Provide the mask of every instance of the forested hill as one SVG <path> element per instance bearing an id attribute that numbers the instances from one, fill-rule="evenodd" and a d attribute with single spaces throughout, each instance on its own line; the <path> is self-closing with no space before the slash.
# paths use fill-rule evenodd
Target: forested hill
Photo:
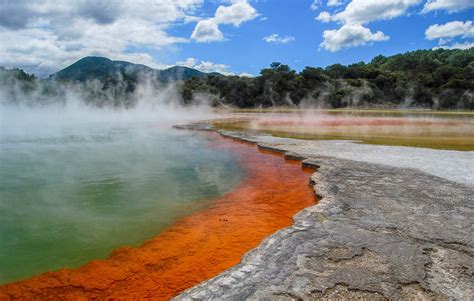
<path id="1" fill-rule="evenodd" d="M 164 82 L 179 80 L 184 80 L 193 77 L 206 77 L 208 74 L 195 69 L 182 66 L 176 66 L 162 70 L 154 69 L 144 65 L 131 63 L 124 61 L 113 61 L 107 58 L 101 57 L 90 57 L 83 58 L 49 77 L 52 79 L 63 81 L 74 81 L 83 82 L 96 79 L 103 81 L 108 81 L 118 78 L 122 80 L 135 81 L 144 76 Z"/>
<path id="2" fill-rule="evenodd" d="M 289 66 L 273 62 L 270 67 L 262 70 L 259 76 L 252 78 L 232 76 L 221 77 L 193 78 L 186 81 L 183 88 L 184 101 L 192 101 L 193 95 L 199 92 L 217 96 L 218 101 L 239 107 L 278 106 L 322 107 L 337 108 L 352 106 L 377 107 L 417 107 L 441 109 L 474 109 L 474 48 L 464 50 L 420 50 L 387 57 L 377 56 L 369 63 L 362 62 L 346 66 L 337 64 L 322 68 L 306 67 L 299 73 L 292 70 Z"/>
<path id="3" fill-rule="evenodd" d="M 152 96 L 171 83 L 181 82 L 191 78 L 203 78 L 209 76 L 222 76 L 215 72 L 207 73 L 194 69 L 182 66 L 175 66 L 161 70 L 151 68 L 147 66 L 123 61 L 114 61 L 107 58 L 90 56 L 83 58 L 78 61 L 43 80 L 37 79 L 34 75 L 28 74 L 21 69 L 6 69 L 0 66 L 0 103 L 35 105 L 47 105 L 53 103 L 64 103 L 73 98 L 94 106 L 103 107 L 132 107 L 143 97 L 143 93 L 148 93 L 147 97 Z"/>
<path id="4" fill-rule="evenodd" d="M 227 105 L 246 108 L 284 106 L 330 108 L 353 107 L 421 108 L 474 110 L 474 48 L 463 50 L 420 50 L 388 57 L 378 56 L 368 63 L 362 62 L 346 66 L 337 64 L 324 68 L 306 67 L 301 72 L 297 72 L 286 65 L 273 62 L 270 67 L 261 70 L 260 75 L 253 77 L 225 76 L 219 74 L 205 73 L 192 69 L 178 66 L 163 70 L 157 70 L 141 65 L 95 57 L 87 57 L 53 75 L 48 80 L 39 80 L 20 69 L 10 69 L 0 68 L 0 102 L 16 103 L 27 100 L 33 103 L 47 103 L 60 100 L 73 88 L 86 103 L 99 106 L 134 106 L 142 95 L 136 92 L 138 86 L 145 82 L 154 89 L 163 89 L 167 82 L 175 82 L 180 101 L 185 104 L 191 104 L 205 99 L 214 105 Z"/>

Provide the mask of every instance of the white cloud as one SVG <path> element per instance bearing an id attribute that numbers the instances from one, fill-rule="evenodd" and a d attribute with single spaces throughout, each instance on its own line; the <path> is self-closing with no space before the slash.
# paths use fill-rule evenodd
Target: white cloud
<path id="1" fill-rule="evenodd" d="M 327 2 L 327 6 L 329 7 L 342 5 L 344 3 L 340 0 L 328 0 Z"/>
<path id="2" fill-rule="evenodd" d="M 325 11 L 324 11 L 320 13 L 315 19 L 324 23 L 326 23 L 330 21 L 331 19 L 331 14 L 329 12 Z"/>
<path id="3" fill-rule="evenodd" d="M 30 0 L 8 1 L 0 6 L 0 64 L 9 67 L 20 67 L 43 76 L 52 73 L 85 56 L 91 55 L 104 56 L 114 59 L 127 60 L 148 65 L 157 68 L 164 66 L 156 62 L 148 52 L 150 49 L 161 50 L 174 43 L 187 42 L 189 39 L 168 35 L 167 28 L 176 22 L 192 19 L 196 9 L 202 4 L 202 0 L 159 1 L 143 0 L 138 3 L 132 0 L 117 1 L 104 1 L 82 0 L 61 1 L 49 0 L 40 1 Z"/>
<path id="4" fill-rule="evenodd" d="M 157 1 L 148 0 L 136 1 L 131 0 L 115 1 L 75 0 L 66 1 L 44 0 L 18 0 L 14 1 L 8 1 L 2 4 L 0 12 L 0 26 L 16 29 L 23 28 L 39 19 L 45 19 L 54 23 L 60 21 L 66 23 L 72 19 L 81 18 L 91 20 L 99 24 L 108 24 L 112 23 L 118 19 L 126 17 L 134 20 L 138 19 L 145 21 L 162 24 L 186 18 L 188 14 L 202 4 L 202 0 Z"/>
<path id="5" fill-rule="evenodd" d="M 218 7 L 213 18 L 199 21 L 196 26 L 190 38 L 199 42 L 206 42 L 219 41 L 225 39 L 219 28 L 219 24 L 230 24 L 237 27 L 243 23 L 251 20 L 259 16 L 256 10 L 245 0 L 240 0 L 227 7 L 223 6 Z"/>
<path id="6" fill-rule="evenodd" d="M 332 52 L 334 52 L 344 48 L 357 46 L 364 45 L 371 42 L 381 41 L 385 41 L 389 39 L 383 32 L 379 31 L 372 33 L 370 29 L 358 24 L 351 25 L 347 24 L 336 30 L 327 30 L 323 32 L 323 36 L 324 40 L 319 46 L 323 48 Z"/>
<path id="7" fill-rule="evenodd" d="M 421 0 L 352 0 L 342 11 L 331 16 L 328 12 L 321 12 L 316 19 L 323 22 L 338 21 L 343 26 L 336 30 L 327 30 L 323 32 L 323 41 L 319 46 L 330 51 L 337 51 L 343 48 L 352 47 L 369 44 L 372 42 L 389 40 L 389 36 L 380 31 L 372 33 L 370 29 L 364 26 L 374 21 L 392 19 L 404 15 L 410 7 L 418 4 Z"/>
<path id="8" fill-rule="evenodd" d="M 319 1 L 320 0 L 314 0 L 310 6 L 311 11 L 312 10 L 316 10 L 318 9 Z"/>
<path id="9" fill-rule="evenodd" d="M 436 24 L 432 25 L 425 31 L 425 35 L 426 39 L 431 40 L 439 39 L 438 42 L 438 46 L 434 47 L 434 49 L 442 48 L 449 49 L 467 49 L 473 47 L 474 43 L 469 41 L 463 42 L 457 42 L 449 44 L 453 39 L 458 38 L 463 39 L 470 38 L 474 37 L 474 26 L 472 21 L 454 21 L 443 24 Z"/>
<path id="10" fill-rule="evenodd" d="M 254 75 L 249 73 L 241 73 L 240 72 L 239 77 L 251 77 L 249 78 L 254 77 Z"/>
<path id="11" fill-rule="evenodd" d="M 451 41 L 451 39 L 447 39 L 441 38 L 440 40 L 439 38 L 438 45 L 444 45 Z"/>
<path id="12" fill-rule="evenodd" d="M 242 23 L 251 20 L 255 18 L 259 15 L 255 9 L 246 1 L 240 1 L 235 3 L 228 7 L 220 6 L 216 9 L 215 18 L 219 24 L 231 24 L 238 27 Z"/>
<path id="13" fill-rule="evenodd" d="M 224 39 L 223 33 L 219 30 L 217 21 L 213 19 L 202 20 L 198 22 L 192 34 L 191 38 L 199 42 L 206 42 L 219 41 Z"/>
<path id="14" fill-rule="evenodd" d="M 384 1 L 376 0 L 352 0 L 343 11 L 333 16 L 333 20 L 348 24 L 366 24 L 373 21 L 380 20 L 387 20 L 395 18 L 405 14 L 407 9 L 412 6 L 418 4 L 421 0 L 382 0 Z"/>
<path id="15" fill-rule="evenodd" d="M 178 62 L 177 61 L 175 65 L 188 67 L 208 73 L 212 72 L 216 72 L 220 73 L 224 75 L 237 75 L 230 71 L 228 65 L 215 63 L 208 61 L 199 60 L 195 58 L 191 57 L 183 61 Z M 246 72 L 238 74 L 238 76 L 243 77 L 255 77 L 251 74 Z"/>
<path id="16" fill-rule="evenodd" d="M 200 63 L 195 65 L 195 69 L 205 72 L 218 72 L 225 75 L 232 75 L 233 73 L 228 70 L 229 68 L 230 67 L 224 64 L 218 64 L 208 61 L 201 61 Z"/>
<path id="17" fill-rule="evenodd" d="M 292 36 L 287 36 L 281 37 L 277 34 L 272 34 L 261 38 L 268 43 L 281 44 L 286 44 L 290 42 L 295 40 L 296 39 Z"/>
<path id="18" fill-rule="evenodd" d="M 224 64 L 218 64 L 208 61 L 200 61 L 195 58 L 191 57 L 189 58 L 188 58 L 184 61 L 177 62 L 176 65 L 181 66 L 183 66 L 199 70 L 200 71 L 208 73 L 212 72 L 216 72 L 220 73 L 224 75 L 233 75 L 235 74 L 229 71 L 229 66 Z"/>
<path id="19" fill-rule="evenodd" d="M 148 53 L 138 52 L 134 52 L 128 53 L 119 51 L 127 46 L 121 41 L 116 40 L 115 42 L 104 47 L 100 39 L 100 35 L 89 40 L 92 44 L 85 46 L 83 40 L 69 41 L 59 41 L 54 33 L 38 29 L 27 29 L 15 32 L 0 32 L 2 43 L 0 49 L 1 65 L 9 67 L 18 67 L 23 68 L 29 72 L 33 72 L 41 76 L 46 76 L 74 62 L 83 57 L 90 55 L 104 56 L 114 60 L 124 60 L 147 65 L 156 68 L 162 68 L 167 66 L 157 63 Z"/>
<path id="20" fill-rule="evenodd" d="M 180 61 L 176 62 L 177 67 L 178 66 L 182 66 L 192 68 L 196 65 L 197 61 L 196 58 L 190 57 L 184 60 L 185 61 Z"/>
<path id="21" fill-rule="evenodd" d="M 451 45 L 440 45 L 433 48 L 433 49 L 437 49 L 441 48 L 446 49 L 469 49 L 474 47 L 474 42 L 466 42 L 462 43 L 455 43 Z"/>
<path id="22" fill-rule="evenodd" d="M 459 37 L 465 38 L 470 37 L 474 37 L 474 26 L 472 21 L 468 21 L 464 22 L 460 21 L 453 21 L 441 25 L 437 24 L 432 25 L 425 31 L 425 35 L 428 40 L 431 40 L 443 38 L 450 38 Z"/>
<path id="23" fill-rule="evenodd" d="M 471 7 L 474 7 L 474 1 L 470 0 L 428 0 L 425 4 L 422 11 L 423 13 L 427 13 L 431 11 L 440 10 L 446 10 L 451 13 L 454 12 L 460 11 Z"/>

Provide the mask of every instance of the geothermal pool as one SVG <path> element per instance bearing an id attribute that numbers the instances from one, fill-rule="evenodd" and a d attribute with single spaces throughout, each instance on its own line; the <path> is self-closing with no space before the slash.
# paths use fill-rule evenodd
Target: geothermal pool
<path id="1" fill-rule="evenodd" d="M 245 178 L 246 171 L 238 162 L 233 152 L 211 146 L 213 139 L 197 133 L 174 131 L 151 122 L 106 122 L 60 124 L 35 123 L 31 126 L 17 127 L 2 123 L 0 142 L 0 283 L 6 283 L 44 272 L 67 267 L 78 267 L 93 259 L 106 258 L 113 249 L 123 246 L 138 246 L 170 226 L 178 219 L 210 205 L 213 199 L 234 189 Z"/>
<path id="2" fill-rule="evenodd" d="M 385 112 L 356 110 L 357 111 L 338 111 L 334 112 L 316 111 L 297 111 L 290 114 L 286 113 L 242 114 L 233 119 L 228 119 L 215 122 L 217 128 L 233 130 L 252 130 L 271 134 L 280 137 L 314 140 L 355 140 L 363 143 L 402 146 L 410 146 L 436 149 L 474 151 L 474 114 L 467 112 L 449 112 L 451 113 L 389 111 Z"/>
<path id="3" fill-rule="evenodd" d="M 177 112 L 107 112 L 76 110 L 48 110 L 35 112 L 4 109 L 0 117 L 0 238 L 0 299 L 41 300 L 53 297 L 61 299 L 120 298 L 166 300 L 184 290 L 212 277 L 238 263 L 244 254 L 259 245 L 263 239 L 280 229 L 292 224 L 292 215 L 316 202 L 314 191 L 308 184 L 313 170 L 302 169 L 301 163 L 285 160 L 282 156 L 260 150 L 256 146 L 224 138 L 215 133 L 171 130 L 172 123 L 189 121 L 187 114 L 176 116 Z"/>

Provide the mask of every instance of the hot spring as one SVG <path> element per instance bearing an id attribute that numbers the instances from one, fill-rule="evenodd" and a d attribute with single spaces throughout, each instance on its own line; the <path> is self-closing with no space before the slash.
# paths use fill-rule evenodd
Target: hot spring
<path id="1" fill-rule="evenodd" d="M 223 119 L 213 122 L 216 128 L 241 131 L 255 131 L 267 133 L 275 136 L 309 140 L 352 140 L 361 143 L 397 146 L 407 146 L 437 149 L 469 151 L 474 150 L 474 115 L 469 112 L 431 112 L 421 111 L 343 110 L 336 111 L 326 110 L 296 110 L 292 112 L 282 113 L 269 111 L 265 113 L 254 112 L 245 114 L 235 114 L 233 118 Z"/>
<path id="2" fill-rule="evenodd" d="M 127 245 L 139 245 L 169 226 L 177 219 L 209 205 L 212 199 L 232 190 L 245 177 L 245 171 L 237 163 L 232 152 L 213 148 L 210 144 L 211 139 L 197 133 L 170 130 L 168 121 L 145 114 L 139 114 L 139 119 L 117 113 L 104 114 L 100 113 L 80 114 L 76 111 L 22 112 L 3 110 L 0 119 L 0 221 L 0 282 L 5 283 L 64 267 L 77 267 L 93 259 L 106 258 L 113 249 Z"/>

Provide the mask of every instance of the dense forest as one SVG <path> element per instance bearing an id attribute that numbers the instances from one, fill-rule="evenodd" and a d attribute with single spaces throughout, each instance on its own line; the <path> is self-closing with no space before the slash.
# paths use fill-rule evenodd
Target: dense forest
<path id="1" fill-rule="evenodd" d="M 420 50 L 387 57 L 379 55 L 369 63 L 362 62 L 346 66 L 340 64 L 336 64 L 323 68 L 306 67 L 299 74 L 288 66 L 273 62 L 269 68 L 262 69 L 259 76 L 252 78 L 233 76 L 209 76 L 205 78 L 193 78 L 186 81 L 183 87 L 183 96 L 185 101 L 192 101 L 194 95 L 199 92 L 215 95 L 214 100 L 239 107 L 274 106 L 289 106 L 338 108 L 352 106 L 377 107 L 416 107 L 442 109 L 474 109 L 474 48 L 466 50 Z"/>
<path id="2" fill-rule="evenodd" d="M 306 67 L 301 72 L 297 72 L 286 65 L 276 62 L 261 71 L 259 76 L 253 77 L 226 76 L 214 73 L 197 76 L 189 76 L 173 81 L 182 104 L 192 104 L 205 99 L 215 106 L 223 105 L 244 108 L 252 108 L 278 106 L 288 106 L 330 108 L 361 107 L 455 109 L 474 110 L 474 48 L 464 50 L 420 50 L 387 57 L 379 55 L 369 63 L 362 62 L 346 66 L 340 64 L 336 64 L 323 68 Z M 133 106 L 142 95 L 136 93 L 144 82 L 153 89 L 163 89 L 170 83 L 156 77 L 132 75 L 122 70 L 104 74 L 99 78 L 88 77 L 87 81 L 59 78 L 53 75 L 48 79 L 40 80 L 20 69 L 10 69 L 0 68 L 0 101 L 16 103 L 27 99 L 36 103 L 48 103 L 60 100 L 71 91 L 75 91 L 85 102 L 99 106 Z M 90 70 L 94 69 L 89 65 L 76 72 Z M 64 74 L 63 70 L 56 74 Z"/>

